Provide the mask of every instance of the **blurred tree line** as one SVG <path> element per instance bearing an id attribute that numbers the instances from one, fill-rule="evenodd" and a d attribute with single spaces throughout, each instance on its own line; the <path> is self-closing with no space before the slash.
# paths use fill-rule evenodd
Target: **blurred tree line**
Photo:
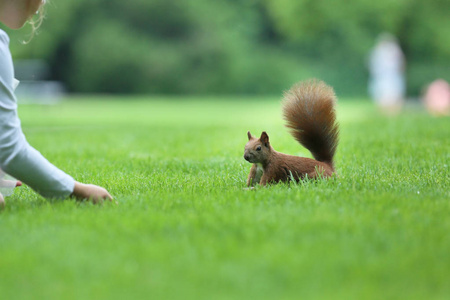
<path id="1" fill-rule="evenodd" d="M 296 81 L 311 77 L 318 77 L 333 85 L 340 95 L 365 95 L 367 83 L 367 61 L 369 52 L 379 34 L 387 31 L 397 36 L 407 59 L 408 92 L 418 95 L 423 85 L 438 77 L 450 78 L 450 24 L 448 0 L 423 1 L 419 0 L 355 0 L 350 3 L 344 0 L 327 1 L 322 0 L 129 0 L 53 0 L 46 6 L 47 16 L 37 36 L 27 45 L 21 45 L 20 41 L 26 40 L 30 32 L 30 27 L 15 32 L 9 31 L 14 59 L 39 58 L 46 60 L 50 64 L 52 79 L 63 81 L 71 92 L 131 93 L 279 93 Z"/>

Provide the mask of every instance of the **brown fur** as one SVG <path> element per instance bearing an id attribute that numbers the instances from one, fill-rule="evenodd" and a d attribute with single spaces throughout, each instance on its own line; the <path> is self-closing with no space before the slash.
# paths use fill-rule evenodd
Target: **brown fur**
<path id="1" fill-rule="evenodd" d="M 286 126 L 290 128 L 293 137 L 311 152 L 315 159 L 301 157 L 284 154 L 276 151 L 271 146 L 266 132 L 262 132 L 261 136 L 258 140 L 248 132 L 248 142 L 245 147 L 244 158 L 253 164 L 247 182 L 248 186 L 258 183 L 262 185 L 274 182 L 293 180 L 298 181 L 304 178 L 330 177 L 335 171 L 333 159 L 338 142 L 338 126 L 336 122 L 335 107 L 336 99 L 333 89 L 321 81 L 311 80 L 293 86 L 285 95 L 283 106 L 284 117 L 287 122 Z"/>

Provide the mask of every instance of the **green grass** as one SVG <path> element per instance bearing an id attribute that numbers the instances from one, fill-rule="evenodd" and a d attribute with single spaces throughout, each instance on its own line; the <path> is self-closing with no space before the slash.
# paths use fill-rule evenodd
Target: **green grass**
<path id="1" fill-rule="evenodd" d="M 21 105 L 19 112 L 27 139 L 52 162 L 79 180 L 105 186 L 120 204 L 95 205 L 72 201 L 47 201 L 25 186 L 17 189 L 0 215 L 0 294 L 2 299 L 293 299 L 448 299 L 450 295 L 450 201 L 449 196 L 450 118 L 432 118 L 420 110 L 410 109 L 397 117 L 383 117 L 366 101 L 340 101 L 338 115 L 341 126 L 341 139 L 336 159 L 339 177 L 326 181 L 276 185 L 251 191 L 244 190 L 249 164 L 242 159 L 247 129 L 256 135 L 266 129 L 275 149 L 286 153 L 309 156 L 289 135 L 282 122 L 279 101 L 274 98 L 199 99 L 191 98 L 110 98 L 74 99 L 52 106 Z"/>

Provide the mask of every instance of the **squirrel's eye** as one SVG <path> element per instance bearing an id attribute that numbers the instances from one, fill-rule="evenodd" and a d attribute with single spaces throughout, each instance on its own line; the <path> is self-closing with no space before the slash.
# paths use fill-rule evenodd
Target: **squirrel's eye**
<path id="1" fill-rule="evenodd" d="M 256 149 L 256 151 L 260 151 L 261 150 L 261 146 L 258 146 Z"/>

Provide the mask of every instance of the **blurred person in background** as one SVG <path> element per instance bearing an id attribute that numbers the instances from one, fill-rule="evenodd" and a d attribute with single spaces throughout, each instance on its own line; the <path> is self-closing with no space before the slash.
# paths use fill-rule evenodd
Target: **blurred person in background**
<path id="1" fill-rule="evenodd" d="M 22 131 L 17 111 L 17 103 L 14 91 L 18 83 L 14 78 L 14 73 L 11 54 L 9 50 L 9 38 L 5 32 L 0 29 L 0 169 L 0 208 L 4 207 L 4 198 L 1 192 L 10 194 L 13 187 L 21 185 L 21 180 L 43 196 L 49 198 L 64 198 L 72 196 L 78 199 L 90 199 L 95 202 L 107 199 L 112 200 L 111 195 L 103 188 L 95 185 L 85 184 L 76 181 L 70 176 L 53 165 L 36 150 L 28 144 Z M 38 20 L 42 20 L 42 7 L 46 0 L 0 0 L 0 22 L 12 29 L 19 29 L 36 14 L 41 14 Z M 6 178 L 6 173 L 20 180 L 16 181 L 13 177 Z M 33 26 L 33 34 L 35 29 Z"/>
<path id="2" fill-rule="evenodd" d="M 382 33 L 378 39 L 377 43 L 370 54 L 369 69 L 370 73 L 369 86 L 369 93 L 382 111 L 389 114 L 395 114 L 400 111 L 404 102 L 405 88 L 405 80 L 404 75 L 405 65 L 405 61 L 403 53 L 395 37 L 388 33 Z"/>

